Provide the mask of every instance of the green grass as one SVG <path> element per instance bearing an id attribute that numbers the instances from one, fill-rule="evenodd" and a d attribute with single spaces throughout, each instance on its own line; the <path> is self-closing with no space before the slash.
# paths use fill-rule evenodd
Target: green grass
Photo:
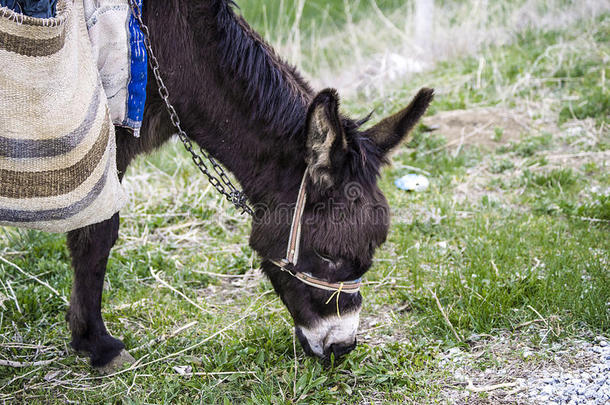
<path id="1" fill-rule="evenodd" d="M 179 144 L 173 143 L 150 157 L 139 159 L 125 177 L 132 200 L 123 214 L 120 239 L 110 258 L 104 294 L 104 317 L 109 330 L 123 341 L 144 366 L 108 379 L 93 374 L 86 361 L 67 348 L 69 332 L 64 320 L 65 305 L 60 297 L 70 297 L 71 271 L 64 236 L 6 228 L 0 229 L 0 256 L 54 288 L 56 292 L 0 261 L 0 358 L 23 362 L 54 359 L 52 364 L 22 368 L 0 367 L 0 402 L 203 403 L 444 403 L 444 386 L 452 383 L 450 371 L 438 363 L 442 353 L 455 346 L 467 351 L 471 336 L 505 336 L 540 347 L 550 340 L 562 341 L 601 334 L 610 336 L 610 212 L 607 119 L 608 90 L 602 78 L 607 76 L 609 14 L 556 30 L 529 30 L 516 36 L 511 44 L 486 47 L 475 57 L 457 58 L 391 86 L 386 92 L 372 97 L 356 92 L 343 101 L 344 111 L 359 116 L 376 107 L 375 119 L 399 108 L 424 84 L 438 89 L 432 112 L 492 105 L 510 110 L 526 106 L 533 120 L 546 121 L 545 126 L 529 125 L 518 139 L 509 139 L 499 124 L 491 127 L 495 149 L 467 145 L 457 151 L 443 133 L 418 131 L 394 157 L 394 165 L 384 170 L 380 183 L 392 207 L 393 221 L 388 241 L 378 252 L 363 289 L 364 303 L 359 347 L 342 363 L 326 369 L 314 359 L 305 357 L 292 334 L 292 320 L 263 277 L 257 275 L 258 258 L 247 246 L 248 220 L 235 212 L 198 174 Z M 334 30 L 342 30 L 342 2 L 310 1 L 303 11 L 304 25 L 333 19 Z M 409 193 L 396 189 L 392 181 L 413 169 L 426 172 L 432 184 L 424 193 Z M 265 3 L 269 16 L 254 13 L 261 1 L 239 2 L 245 15 L 259 28 L 279 18 L 279 1 Z M 169 339 L 140 350 L 133 350 L 192 322 L 197 323 Z M 368 2 L 361 1 L 354 12 L 355 20 L 367 18 Z M 483 369 L 497 360 L 493 357 L 479 360 Z M 190 300 L 163 286 L 155 274 Z M 395 3 L 380 4 L 384 10 L 393 10 Z M 180 375 L 186 365 L 195 375 Z M 197 348 L 176 354 L 203 341 Z M 290 26 L 290 21 L 268 31 Z M 452 325 L 446 321 L 434 296 Z M 487 61 L 480 70 L 480 57 Z"/>
<path id="2" fill-rule="evenodd" d="M 390 104 L 392 108 L 413 93 L 416 87 L 428 83 L 442 86 L 443 97 L 434 104 L 431 112 L 466 108 L 474 106 L 503 104 L 518 108 L 520 102 L 535 102 L 541 105 L 548 103 L 559 112 L 558 124 L 562 124 L 571 119 L 593 118 L 600 124 L 608 125 L 610 106 L 610 94 L 606 80 L 610 73 L 610 69 L 605 60 L 610 49 L 608 37 L 610 30 L 610 15 L 604 14 L 596 20 L 578 24 L 567 29 L 540 32 L 532 29 L 517 33 L 514 43 L 508 46 L 486 48 L 478 55 L 439 63 L 433 72 L 423 75 L 416 83 L 390 95 Z M 495 135 L 499 140 L 503 136 L 499 127 Z M 386 100 L 378 99 L 378 106 L 386 104 Z"/>
<path id="3" fill-rule="evenodd" d="M 302 29 L 309 30 L 318 28 L 330 31 L 341 29 L 346 22 L 349 15 L 352 20 L 357 21 L 368 16 L 372 7 L 370 1 L 360 0 L 347 3 L 343 0 L 309 0 L 305 1 L 273 0 L 237 0 L 240 12 L 248 22 L 262 32 L 269 34 L 268 38 L 275 40 L 275 36 L 289 34 L 289 27 L 293 27 L 296 22 Z M 390 11 L 405 4 L 405 0 L 381 0 L 376 2 L 381 10 Z"/>

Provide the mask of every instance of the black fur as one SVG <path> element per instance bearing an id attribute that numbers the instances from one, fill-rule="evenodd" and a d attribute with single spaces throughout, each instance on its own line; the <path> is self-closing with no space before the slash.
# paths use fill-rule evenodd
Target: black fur
<path id="1" fill-rule="evenodd" d="M 264 41 L 234 12 L 232 2 L 224 0 L 147 0 L 144 7 L 144 15 L 170 96 L 189 136 L 233 172 L 257 209 L 249 244 L 264 258 L 280 258 L 284 256 L 293 208 L 300 182 L 306 167 L 307 110 L 315 94 L 294 68 L 284 63 Z M 304 219 L 299 269 L 332 281 L 356 279 L 370 268 L 374 251 L 386 238 L 389 222 L 387 202 L 376 184 L 380 166 L 385 161 L 384 152 L 371 138 L 359 130 L 361 123 L 339 115 L 335 107 L 329 109 L 341 124 L 347 141 L 347 148 L 333 165 L 334 188 L 324 191 L 308 183 L 308 198 Z M 109 252 L 118 235 L 118 214 L 109 220 L 68 234 L 68 245 L 72 254 L 75 279 L 68 318 L 72 334 L 72 344 L 75 349 L 87 352 L 95 366 L 105 365 L 125 346 L 108 334 L 101 317 L 101 298 L 104 275 Z M 153 75 L 149 70 L 148 94 L 141 137 L 135 139 L 128 130 L 116 127 L 118 168 L 122 174 L 136 155 L 151 151 L 166 142 L 174 132 L 157 91 Z M 262 267 L 298 325 L 308 325 L 336 310 L 335 305 L 325 305 L 330 293 L 309 287 L 280 272 L 266 260 Z M 359 307 L 362 299 L 360 294 L 340 294 L 339 302 L 342 312 Z"/>

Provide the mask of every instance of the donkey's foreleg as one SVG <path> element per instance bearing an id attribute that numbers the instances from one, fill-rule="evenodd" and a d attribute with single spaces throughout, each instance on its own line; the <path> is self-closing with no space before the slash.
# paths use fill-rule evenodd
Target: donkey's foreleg
<path id="1" fill-rule="evenodd" d="M 119 221 L 119 213 L 105 221 L 69 232 L 67 240 L 72 257 L 72 262 L 74 270 L 74 280 L 69 309 L 67 316 L 72 336 L 71 346 L 78 351 L 86 353 L 90 357 L 92 366 L 107 369 L 103 371 L 122 366 L 123 361 L 133 362 L 133 358 L 125 351 L 123 342 L 111 336 L 106 329 L 101 314 L 101 304 L 104 279 L 109 253 L 118 237 Z"/>

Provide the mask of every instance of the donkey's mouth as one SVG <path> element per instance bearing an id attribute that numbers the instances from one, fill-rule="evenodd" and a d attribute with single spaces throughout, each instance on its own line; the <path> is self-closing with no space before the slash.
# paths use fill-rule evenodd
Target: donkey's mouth
<path id="1" fill-rule="evenodd" d="M 327 362 L 337 361 L 342 358 L 353 350 L 354 350 L 357 345 L 357 341 L 356 339 L 350 344 L 332 344 L 325 350 L 324 361 Z"/>
<path id="2" fill-rule="evenodd" d="M 338 361 L 353 350 L 354 350 L 357 345 L 357 340 L 355 339 L 350 343 L 333 343 L 325 348 L 315 342 L 312 345 L 300 327 L 296 327 L 295 330 L 296 335 L 305 353 L 310 356 L 320 358 L 326 363 L 333 361 Z"/>

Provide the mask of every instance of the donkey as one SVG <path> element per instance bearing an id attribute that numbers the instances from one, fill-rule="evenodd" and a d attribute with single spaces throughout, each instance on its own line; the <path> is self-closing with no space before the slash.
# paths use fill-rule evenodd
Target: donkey
<path id="1" fill-rule="evenodd" d="M 339 112 L 339 99 L 335 90 L 329 89 L 316 93 L 293 67 L 281 60 L 274 51 L 235 11 L 232 0 L 173 0 L 147 0 L 142 11 L 170 98 L 189 137 L 235 175 L 251 203 L 264 209 L 256 209 L 249 240 L 250 246 L 263 258 L 262 269 L 292 316 L 300 343 L 307 354 L 325 358 L 344 355 L 355 347 L 362 298 L 360 293 L 335 293 L 307 284 L 283 269 L 274 259 L 283 257 L 291 229 L 291 212 L 286 207 L 294 207 L 302 180 L 307 197 L 302 209 L 299 259 L 295 270 L 332 284 L 360 278 L 371 266 L 374 252 L 386 239 L 389 226 L 389 206 L 377 184 L 381 166 L 388 162 L 388 155 L 406 136 L 425 112 L 433 97 L 433 90 L 422 88 L 407 107 L 366 130 L 362 129 L 363 120 L 350 119 Z M 133 360 L 122 342 L 108 334 L 101 315 L 102 290 L 109 253 L 118 237 L 119 213 L 106 221 L 69 232 L 67 239 L 74 270 L 74 279 L 67 319 L 71 332 L 71 347 L 89 356 L 93 367 L 111 369 Z M 171 138 L 174 131 L 150 69 L 142 134 L 137 139 L 127 129 L 116 127 L 117 163 L 121 177 L 135 156 L 158 148 Z"/>

